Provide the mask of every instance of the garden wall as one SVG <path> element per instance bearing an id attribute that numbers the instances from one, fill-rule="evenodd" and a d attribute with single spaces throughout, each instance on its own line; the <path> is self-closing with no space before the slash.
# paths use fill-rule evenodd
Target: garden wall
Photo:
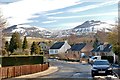
<path id="1" fill-rule="evenodd" d="M 0 67 L 0 77 L 1 79 L 5 78 L 9 78 L 18 76 L 30 74 L 43 71 L 49 68 L 49 64 L 47 63 L 43 64 L 40 64 L 28 65 L 14 66 L 4 67 Z"/>

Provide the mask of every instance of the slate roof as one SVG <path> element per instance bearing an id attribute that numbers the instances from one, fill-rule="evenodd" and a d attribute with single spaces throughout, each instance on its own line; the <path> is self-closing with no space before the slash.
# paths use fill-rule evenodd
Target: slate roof
<path id="1" fill-rule="evenodd" d="M 110 52 L 112 49 L 112 45 L 108 44 L 107 44 L 103 51 L 106 52 Z"/>
<path id="2" fill-rule="evenodd" d="M 72 45 L 70 50 L 73 51 L 79 51 L 84 48 L 86 44 L 84 43 L 80 43 L 78 44 L 74 44 L 73 47 Z"/>
<path id="3" fill-rule="evenodd" d="M 91 52 L 110 52 L 112 49 L 112 45 L 110 44 L 106 44 L 105 46 L 104 44 L 104 49 L 102 50 L 101 51 L 99 46 L 101 45 L 97 46 L 97 48 L 93 48 L 95 49 L 91 50 Z"/>
<path id="4" fill-rule="evenodd" d="M 100 48 L 96 47 L 98 48 L 94 48 L 91 52 L 100 52 Z"/>
<path id="5" fill-rule="evenodd" d="M 57 42 L 53 44 L 50 48 L 51 49 L 59 49 L 63 46 L 65 42 Z"/>

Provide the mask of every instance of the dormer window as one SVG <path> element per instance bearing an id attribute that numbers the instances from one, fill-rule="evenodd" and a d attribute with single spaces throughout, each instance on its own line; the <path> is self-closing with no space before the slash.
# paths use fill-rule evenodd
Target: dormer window
<path id="1" fill-rule="evenodd" d="M 102 45 L 99 46 L 101 51 L 104 50 L 104 45 L 100 44 Z"/>

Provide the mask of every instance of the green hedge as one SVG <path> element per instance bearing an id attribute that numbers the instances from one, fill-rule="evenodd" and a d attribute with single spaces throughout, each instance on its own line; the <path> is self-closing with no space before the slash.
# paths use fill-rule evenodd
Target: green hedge
<path id="1" fill-rule="evenodd" d="M 113 63 L 114 59 L 113 56 L 101 56 L 101 59 L 106 59 L 111 63 Z"/>
<path id="2" fill-rule="evenodd" d="M 24 65 L 37 64 L 43 64 L 43 56 L 10 56 L 12 57 L 0 57 L 1 58 L 2 58 L 2 67 L 9 66 L 15 66 Z"/>

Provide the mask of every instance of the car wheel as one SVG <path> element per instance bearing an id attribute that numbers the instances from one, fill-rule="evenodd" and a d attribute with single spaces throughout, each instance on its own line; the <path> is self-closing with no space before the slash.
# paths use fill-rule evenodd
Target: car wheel
<path id="1" fill-rule="evenodd" d="M 92 74 L 92 78 L 93 77 L 96 75 Z"/>

